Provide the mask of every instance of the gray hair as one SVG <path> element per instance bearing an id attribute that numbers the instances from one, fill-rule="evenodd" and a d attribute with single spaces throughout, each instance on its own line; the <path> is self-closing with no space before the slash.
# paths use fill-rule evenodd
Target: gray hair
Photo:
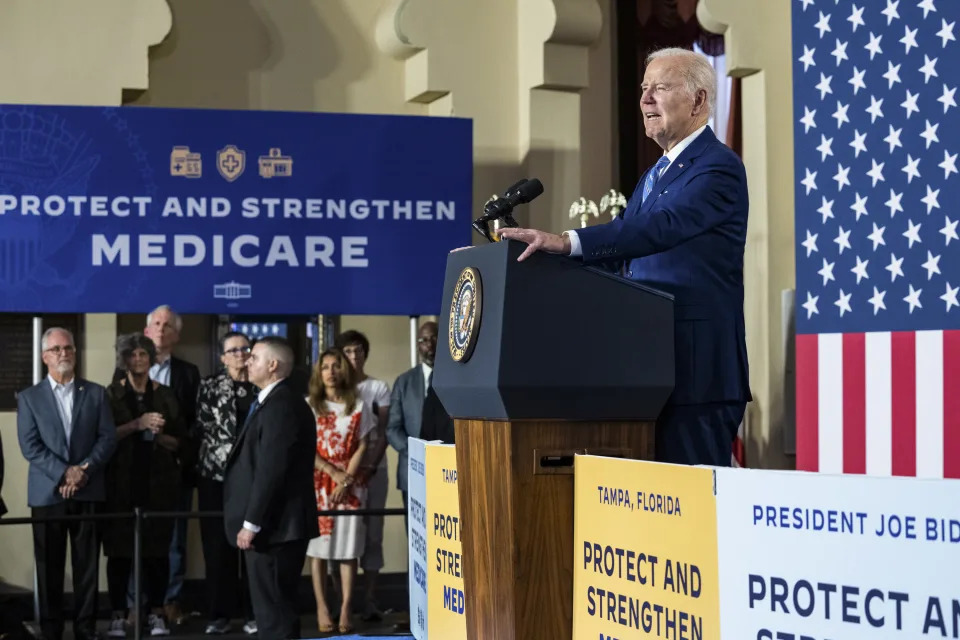
<path id="1" fill-rule="evenodd" d="M 294 364 L 294 352 L 288 341 L 282 338 L 273 336 L 268 336 L 258 339 L 256 344 L 263 344 L 269 351 L 272 356 L 278 363 L 277 376 L 281 378 L 287 377 L 292 373 Z"/>
<path id="2" fill-rule="evenodd" d="M 61 327 L 50 327 L 42 333 L 41 342 L 41 348 L 44 352 L 47 348 L 48 340 L 51 335 L 56 332 L 61 332 L 65 334 L 69 337 L 71 345 L 76 346 L 74 337 L 71 331 Z"/>
<path id="3" fill-rule="evenodd" d="M 690 50 L 681 48 L 664 48 L 653 52 L 645 59 L 648 66 L 654 59 L 669 58 L 679 58 L 683 62 L 677 67 L 683 77 L 687 92 L 694 97 L 698 91 L 702 90 L 706 92 L 707 117 L 714 114 L 717 91 L 717 80 L 716 71 L 705 56 Z"/>
<path id="4" fill-rule="evenodd" d="M 151 324 L 153 315 L 158 312 L 165 311 L 169 313 L 173 320 L 175 330 L 179 333 L 182 328 L 182 319 L 179 314 L 174 311 L 169 305 L 164 304 L 157 307 L 147 314 L 146 319 L 146 325 L 148 326 Z"/>
<path id="5" fill-rule="evenodd" d="M 141 333 L 135 333 L 118 336 L 116 344 L 117 368 L 124 371 L 128 371 L 127 360 L 137 349 L 142 349 L 147 352 L 151 367 L 156 361 L 156 347 L 152 339 L 147 338 Z"/>

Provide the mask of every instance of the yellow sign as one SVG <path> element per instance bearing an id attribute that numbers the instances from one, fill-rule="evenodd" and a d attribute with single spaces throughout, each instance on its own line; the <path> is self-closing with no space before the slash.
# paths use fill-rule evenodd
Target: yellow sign
<path id="1" fill-rule="evenodd" d="M 716 501 L 712 469 L 579 455 L 575 461 L 574 640 L 594 640 L 608 637 L 623 640 L 655 637 L 712 640 L 720 639 Z"/>
<path id="2" fill-rule="evenodd" d="M 429 637 L 447 640 L 466 640 L 466 624 L 460 514 L 457 478 L 456 451 L 454 445 L 428 444 L 426 448 L 427 569 L 427 612 Z"/>

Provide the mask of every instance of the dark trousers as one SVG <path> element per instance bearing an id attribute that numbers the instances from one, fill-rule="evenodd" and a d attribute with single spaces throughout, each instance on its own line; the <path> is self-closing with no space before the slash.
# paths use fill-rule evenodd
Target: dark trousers
<path id="1" fill-rule="evenodd" d="M 145 602 L 149 608 L 161 608 L 164 604 L 164 597 L 166 592 L 169 568 L 168 563 L 168 557 L 145 557 L 141 559 L 141 602 Z M 106 566 L 109 595 L 112 609 L 116 611 L 124 611 L 128 605 L 128 586 L 132 584 L 133 559 L 124 557 L 108 557 Z"/>
<path id="2" fill-rule="evenodd" d="M 64 607 L 63 600 L 67 539 L 70 539 L 75 606 L 74 611 L 74 635 L 78 638 L 89 638 L 94 636 L 97 604 L 100 538 L 96 521 L 71 521 L 54 523 L 36 523 L 32 525 L 37 576 L 40 622 L 44 640 L 61 640 L 64 628 Z M 93 515 L 96 511 L 96 503 L 68 500 L 59 504 L 45 507 L 34 507 L 31 512 L 33 517 L 39 518 L 69 515 Z"/>
<path id="3" fill-rule="evenodd" d="M 244 552 L 248 573 L 255 617 L 257 623 L 259 640 L 280 640 L 300 638 L 300 621 L 297 609 L 297 589 L 304 562 L 308 540 L 299 540 L 256 549 L 251 549 Z"/>
<path id="4" fill-rule="evenodd" d="M 211 621 L 222 618 L 230 619 L 239 613 L 238 602 L 242 602 L 244 619 L 251 620 L 253 616 L 249 595 L 248 577 L 245 563 L 240 563 L 240 552 L 230 544 L 225 535 L 224 520 L 220 518 L 200 518 L 202 547 L 204 555 L 208 617 Z M 200 511 L 223 511 L 223 482 L 201 477 L 198 481 L 198 506 Z"/>
<path id="5" fill-rule="evenodd" d="M 732 446 L 745 411 L 746 403 L 740 402 L 691 405 L 666 405 L 656 421 L 656 461 L 667 463 L 727 467 L 731 466 Z"/>

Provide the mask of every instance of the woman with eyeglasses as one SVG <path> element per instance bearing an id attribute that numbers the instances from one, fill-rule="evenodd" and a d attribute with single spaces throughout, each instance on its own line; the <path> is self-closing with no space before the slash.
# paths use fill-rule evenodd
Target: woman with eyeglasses
<path id="1" fill-rule="evenodd" d="M 243 333 L 229 331 L 220 341 L 222 370 L 201 380 L 197 401 L 197 428 L 200 444 L 197 466 L 198 474 L 198 506 L 200 511 L 223 511 L 223 481 L 227 458 L 236 442 L 253 401 L 259 391 L 247 378 L 247 363 L 251 350 L 250 341 Z M 230 630 L 230 620 L 237 611 L 238 600 L 243 600 L 245 619 L 244 631 L 248 634 L 257 633 L 256 623 L 253 617 L 246 576 L 237 550 L 229 545 L 224 532 L 224 523 L 221 517 L 200 519 L 201 536 L 206 572 L 208 620 L 205 633 L 209 635 L 225 634 Z"/>

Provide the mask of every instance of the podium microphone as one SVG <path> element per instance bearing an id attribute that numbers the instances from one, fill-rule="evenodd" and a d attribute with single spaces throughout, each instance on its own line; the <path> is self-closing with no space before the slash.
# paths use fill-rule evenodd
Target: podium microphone
<path id="1" fill-rule="evenodd" d="M 517 205 L 529 203 L 543 193 L 544 187 L 538 178 L 520 180 L 505 191 L 503 197 L 489 201 L 484 208 L 484 214 L 475 220 L 472 226 L 479 233 L 493 243 L 499 240 L 490 234 L 488 221 L 502 220 L 508 227 L 518 227 L 519 225 L 513 217 L 512 212 Z"/>

